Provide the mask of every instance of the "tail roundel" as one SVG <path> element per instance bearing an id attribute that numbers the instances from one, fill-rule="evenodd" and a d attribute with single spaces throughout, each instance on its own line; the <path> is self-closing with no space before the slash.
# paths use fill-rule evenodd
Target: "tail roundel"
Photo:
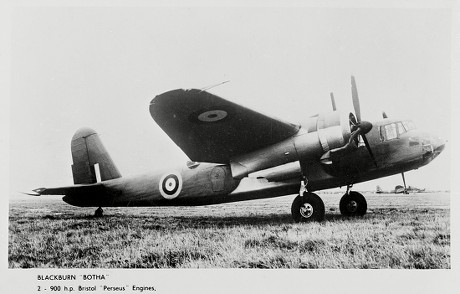
<path id="1" fill-rule="evenodd" d="M 73 164 L 72 169 L 74 184 L 90 184 L 98 182 L 100 175 L 100 181 L 104 181 L 121 177 L 121 175 L 102 143 L 97 132 L 89 128 L 80 128 L 74 135 L 71 142 L 71 149 Z"/>

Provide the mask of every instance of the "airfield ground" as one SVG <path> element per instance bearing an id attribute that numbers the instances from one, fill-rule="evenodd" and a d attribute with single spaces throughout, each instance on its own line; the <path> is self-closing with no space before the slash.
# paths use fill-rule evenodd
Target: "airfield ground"
<path id="1" fill-rule="evenodd" d="M 326 205 L 326 221 L 318 223 L 294 224 L 291 218 L 290 208 L 294 195 L 270 199 L 209 206 L 189 207 L 106 208 L 104 218 L 93 218 L 94 208 L 83 208 L 73 207 L 62 202 L 61 197 L 50 196 L 10 199 L 9 232 L 9 268 L 16 268 L 418 268 L 450 268 L 450 194 L 446 192 L 402 195 L 365 193 L 368 204 L 368 214 L 361 218 L 349 218 L 341 216 L 338 209 L 340 194 L 320 194 Z"/>

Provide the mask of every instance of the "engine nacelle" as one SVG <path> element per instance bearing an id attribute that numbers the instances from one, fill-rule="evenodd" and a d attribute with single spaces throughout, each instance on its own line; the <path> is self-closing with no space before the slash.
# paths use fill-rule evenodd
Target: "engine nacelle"
<path id="1" fill-rule="evenodd" d="M 232 174 L 234 178 L 242 178 L 251 173 L 295 161 L 302 161 L 319 160 L 323 154 L 331 150 L 342 147 L 350 140 L 350 126 L 348 116 L 342 115 L 338 112 L 331 112 L 308 118 L 307 122 L 303 124 L 297 134 L 283 141 L 253 152 L 232 158 L 230 163 Z"/>
<path id="2" fill-rule="evenodd" d="M 342 147 L 349 141 L 351 134 L 349 119 L 347 115 L 341 115 L 339 112 L 335 111 L 309 118 L 309 119 L 295 138 L 295 145 L 300 161 L 306 161 L 319 158 L 325 153 L 331 150 Z"/>
<path id="3" fill-rule="evenodd" d="M 351 134 L 349 121 L 348 117 L 344 116 L 340 116 L 339 112 L 332 112 L 318 117 L 317 126 L 318 137 L 319 137 L 323 151 L 326 152 L 331 150 L 337 148 L 344 146 L 348 141 Z"/>

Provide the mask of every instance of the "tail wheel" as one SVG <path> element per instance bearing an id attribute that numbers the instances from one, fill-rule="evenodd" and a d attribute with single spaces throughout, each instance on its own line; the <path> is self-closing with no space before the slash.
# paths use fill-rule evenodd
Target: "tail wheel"
<path id="1" fill-rule="evenodd" d="M 321 198 L 317 195 L 309 192 L 305 192 L 303 197 L 297 196 L 294 200 L 292 204 L 291 209 L 292 216 L 295 222 L 302 222 L 321 221 L 324 219 L 325 211 L 324 203 Z"/>
<path id="2" fill-rule="evenodd" d="M 347 216 L 362 216 L 366 214 L 367 208 L 367 203 L 363 195 L 357 192 L 353 191 L 352 191 L 348 193 L 350 194 L 345 194 L 341 199 L 339 205 L 340 211 L 342 215 Z"/>
<path id="3" fill-rule="evenodd" d="M 100 206 L 95 212 L 95 217 L 102 217 L 103 215 L 103 210 Z"/>

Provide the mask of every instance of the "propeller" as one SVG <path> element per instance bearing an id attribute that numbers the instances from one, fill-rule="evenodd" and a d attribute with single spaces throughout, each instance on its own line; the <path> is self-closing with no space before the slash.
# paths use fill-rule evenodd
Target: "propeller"
<path id="1" fill-rule="evenodd" d="M 377 164 L 371 148 L 367 139 L 365 135 L 372 129 L 373 125 L 369 122 L 361 120 L 361 115 L 359 98 L 356 83 L 354 76 L 351 76 L 351 81 L 352 99 L 356 117 L 350 114 L 350 122 L 353 126 L 351 131 L 357 131 L 361 136 L 368 151 L 376 167 L 377 167 Z"/>
<path id="2" fill-rule="evenodd" d="M 331 100 L 333 111 L 336 111 L 337 110 L 335 101 L 333 93 L 331 92 L 330 94 Z"/>
<path id="3" fill-rule="evenodd" d="M 354 76 L 351 76 L 352 97 L 353 105 L 355 112 L 356 117 L 358 124 L 361 120 L 360 105 L 359 98 L 357 90 L 356 82 Z"/>

